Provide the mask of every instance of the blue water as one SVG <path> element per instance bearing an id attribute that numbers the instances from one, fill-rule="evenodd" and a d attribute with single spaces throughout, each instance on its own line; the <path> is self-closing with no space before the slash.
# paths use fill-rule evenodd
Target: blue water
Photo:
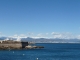
<path id="1" fill-rule="evenodd" d="M 46 43 L 42 44 L 35 44 L 39 46 L 43 46 L 46 48 L 42 49 L 36 49 L 24 50 L 26 49 L 22 50 L 9 50 L 11 51 L 7 50 L 0 50 L 0 60 L 37 60 L 36 58 L 38 58 L 38 60 L 75 60 L 80 60 L 80 44 L 57 44 L 49 43 Z"/>

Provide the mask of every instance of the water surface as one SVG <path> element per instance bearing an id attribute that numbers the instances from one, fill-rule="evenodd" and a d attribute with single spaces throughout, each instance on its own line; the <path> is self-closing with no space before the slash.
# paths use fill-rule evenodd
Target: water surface
<path id="1" fill-rule="evenodd" d="M 61 43 L 63 44 L 57 43 L 42 43 L 38 44 L 35 45 L 42 46 L 46 47 L 43 49 L 34 49 L 24 50 L 26 49 L 22 50 L 9 50 L 11 51 L 7 50 L 0 50 L 0 60 L 36 60 L 37 57 L 38 59 L 39 60 L 80 60 L 80 44 L 75 44 Z"/>

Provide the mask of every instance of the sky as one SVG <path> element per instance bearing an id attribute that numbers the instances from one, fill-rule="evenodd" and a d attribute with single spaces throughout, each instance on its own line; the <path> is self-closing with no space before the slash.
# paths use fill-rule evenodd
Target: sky
<path id="1" fill-rule="evenodd" d="M 80 38 L 80 0 L 0 0 L 0 36 L 14 36 L 19 35 L 23 36 L 40 37 L 46 37 L 61 38 Z"/>

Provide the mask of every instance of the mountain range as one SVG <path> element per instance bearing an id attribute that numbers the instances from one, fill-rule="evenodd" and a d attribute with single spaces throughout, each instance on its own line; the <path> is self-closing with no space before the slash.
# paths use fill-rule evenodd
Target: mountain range
<path id="1" fill-rule="evenodd" d="M 48 38 L 50 39 L 46 38 L 38 38 L 34 39 L 36 38 L 26 37 L 28 38 L 21 38 L 20 37 L 21 41 L 25 41 L 26 43 L 26 41 L 30 42 L 39 43 L 80 43 L 80 39 L 64 39 L 54 38 L 56 39 Z M 4 37 L 0 37 L 0 40 L 4 40 L 8 38 L 10 39 L 8 40 L 16 40 L 18 38 L 14 38 Z"/>

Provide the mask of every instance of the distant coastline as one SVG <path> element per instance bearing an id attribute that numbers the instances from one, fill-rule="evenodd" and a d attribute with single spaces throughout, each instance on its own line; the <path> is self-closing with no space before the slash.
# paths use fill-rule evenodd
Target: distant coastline
<path id="1" fill-rule="evenodd" d="M 29 37 L 25 38 L 20 38 L 21 41 L 27 42 L 28 40 L 28 42 L 41 43 L 80 43 L 80 39 L 60 39 L 56 38 L 58 39 L 54 38 L 56 39 L 51 38 L 47 39 L 49 38 L 36 38 L 36 39 Z M 0 37 L 0 40 L 3 40 L 7 38 L 8 37 Z M 12 40 L 17 40 L 15 39 L 19 40 L 16 38 L 12 38 Z"/>

